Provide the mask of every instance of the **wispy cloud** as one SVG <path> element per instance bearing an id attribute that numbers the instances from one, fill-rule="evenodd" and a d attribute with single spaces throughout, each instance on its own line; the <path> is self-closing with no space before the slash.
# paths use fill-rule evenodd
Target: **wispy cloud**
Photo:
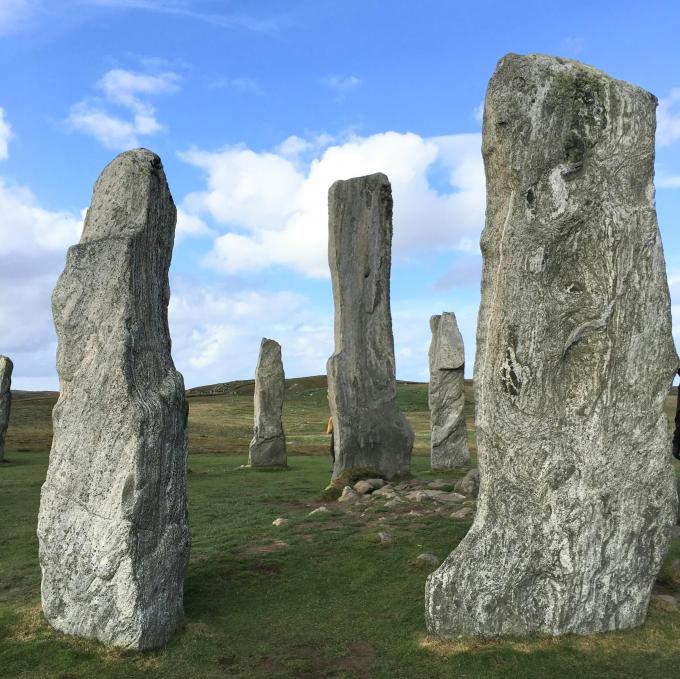
<path id="1" fill-rule="evenodd" d="M 266 33 L 275 33 L 281 29 L 283 21 L 280 17 L 273 17 L 261 18 L 248 15 L 215 13 L 198 11 L 189 3 L 179 0 L 82 0 L 83 4 L 120 10 L 134 10 L 154 12 L 204 22 L 220 28 L 245 30 Z"/>
<path id="2" fill-rule="evenodd" d="M 33 14 L 36 8 L 36 4 L 34 0 L 0 0 L 0 36 L 9 34 L 21 28 L 29 17 Z"/>
<path id="3" fill-rule="evenodd" d="M 255 79 L 247 77 L 241 77 L 231 78 L 219 77 L 211 80 L 210 87 L 217 89 L 228 89 L 240 93 L 262 95 L 263 91 Z"/>
<path id="4" fill-rule="evenodd" d="M 5 117 L 4 109 L 0 108 L 0 160 L 4 160 L 8 158 L 8 149 L 9 141 L 12 136 L 11 126 L 10 126 Z"/>
<path id="5" fill-rule="evenodd" d="M 668 96 L 659 100 L 657 112 L 657 141 L 660 146 L 667 146 L 680 139 L 680 87 L 672 88 Z"/>
<path id="6" fill-rule="evenodd" d="M 161 94 L 174 93 L 179 87 L 180 75 L 170 71 L 157 74 L 140 73 L 117 68 L 109 71 L 97 82 L 96 88 L 103 93 L 103 97 L 90 97 L 82 100 L 71 107 L 68 121 L 71 127 L 93 137 L 105 146 L 114 150 L 125 150 L 139 145 L 139 137 L 151 135 L 161 132 L 166 128 L 157 120 L 155 109 L 149 101 L 149 97 Z M 127 113 L 126 118 L 109 110 L 110 105 L 119 107 Z"/>
<path id="7" fill-rule="evenodd" d="M 562 46 L 565 52 L 571 56 L 576 56 L 580 54 L 583 50 L 585 43 L 584 38 L 571 36 L 566 38 L 562 41 Z"/>
<path id="8" fill-rule="evenodd" d="M 333 75 L 328 75 L 321 78 L 321 83 L 334 92 L 338 100 L 342 100 L 351 91 L 358 87 L 362 83 L 361 79 L 353 75 L 344 76 L 335 74 Z"/>
<path id="9" fill-rule="evenodd" d="M 669 176 L 663 177 L 663 176 L 656 179 L 655 182 L 657 188 L 680 188 L 680 176 Z"/>

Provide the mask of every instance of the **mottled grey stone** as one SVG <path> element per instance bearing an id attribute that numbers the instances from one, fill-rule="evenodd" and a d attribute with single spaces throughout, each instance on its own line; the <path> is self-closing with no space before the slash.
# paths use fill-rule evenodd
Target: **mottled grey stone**
<path id="1" fill-rule="evenodd" d="M 396 401 L 395 363 L 390 304 L 390 288 L 392 221 L 392 199 L 390 183 L 383 173 L 335 182 L 329 190 L 329 259 L 335 308 L 335 352 L 327 363 L 330 408 L 334 423 L 335 461 L 333 479 L 356 470 L 369 471 L 387 479 L 409 471 L 413 432 Z"/>
<path id="2" fill-rule="evenodd" d="M 429 632 L 445 637 L 575 633 L 584 634 L 635 627 L 644 621 L 654 580 L 668 547 L 677 502 L 671 456 L 671 438 L 664 405 L 678 361 L 671 336 L 670 302 L 654 200 L 655 96 L 578 62 L 553 57 L 508 55 L 499 62 L 486 95 L 482 145 L 487 177 L 487 222 L 480 242 L 484 260 L 475 370 L 476 427 L 481 485 L 475 521 L 461 544 L 427 580 L 426 613 Z"/>
<path id="3" fill-rule="evenodd" d="M 477 498 L 479 491 L 480 477 L 478 468 L 474 468 L 467 472 L 465 476 L 457 481 L 454 487 L 455 490 L 465 495 L 470 495 Z"/>
<path id="4" fill-rule="evenodd" d="M 10 417 L 11 407 L 11 380 L 13 368 L 13 363 L 8 357 L 0 355 L 0 462 L 4 461 L 5 443 L 5 439 Z"/>
<path id="5" fill-rule="evenodd" d="M 282 422 L 282 412 L 285 388 L 285 377 L 281 355 L 281 346 L 274 340 L 263 338 L 261 344 L 256 370 L 254 400 L 254 435 L 249 448 L 249 466 L 254 467 L 287 467 L 286 442 Z"/>
<path id="6" fill-rule="evenodd" d="M 167 312 L 170 293 L 168 277 L 177 214 L 159 156 L 139 148 L 119 155 L 106 167 L 96 182 L 80 242 L 69 249 L 65 268 L 53 292 L 52 307 L 58 337 L 57 368 L 60 379 L 60 396 L 53 413 L 54 435 L 46 481 L 42 488 L 38 528 L 43 610 L 48 621 L 60 631 L 131 649 L 146 649 L 164 645 L 183 623 L 183 583 L 190 550 L 186 492 L 187 407 L 182 376 L 175 370 L 171 356 Z"/>
<path id="7" fill-rule="evenodd" d="M 430 377 L 428 395 L 431 424 L 431 468 L 438 471 L 455 469 L 465 465 L 469 460 L 466 423 L 464 409 L 465 401 L 464 378 L 464 345 L 454 314 L 449 311 L 442 314 L 431 316 L 430 323 L 432 338 L 429 351 L 429 365 Z"/>

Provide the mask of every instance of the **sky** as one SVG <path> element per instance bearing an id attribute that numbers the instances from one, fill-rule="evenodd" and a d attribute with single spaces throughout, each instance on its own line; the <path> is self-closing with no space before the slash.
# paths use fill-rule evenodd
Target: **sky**
<path id="1" fill-rule="evenodd" d="M 327 191 L 333 181 L 381 171 L 391 179 L 394 199 L 392 308 L 398 378 L 426 381 L 430 315 L 454 311 L 466 344 L 466 376 L 473 371 L 481 263 L 478 242 L 484 221 L 485 188 L 480 146 L 484 92 L 497 62 L 505 53 L 544 53 L 576 58 L 649 90 L 659 97 L 656 170 L 657 206 L 674 308 L 676 342 L 680 337 L 680 42 L 680 2 L 457 2 L 426 0 L 256 0 L 0 0 L 0 352 L 13 358 L 15 389 L 57 389 L 50 296 L 69 246 L 77 242 L 96 177 L 117 153 L 142 145 L 160 154 L 179 214 L 171 272 L 170 322 L 174 360 L 188 387 L 252 377 L 262 336 L 280 341 L 287 377 L 322 374 L 333 347 L 333 308 L 327 257 Z"/>

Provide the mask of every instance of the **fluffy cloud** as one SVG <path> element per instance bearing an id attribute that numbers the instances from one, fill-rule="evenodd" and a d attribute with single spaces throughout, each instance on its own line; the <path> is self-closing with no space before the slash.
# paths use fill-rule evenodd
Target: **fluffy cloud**
<path id="1" fill-rule="evenodd" d="M 394 217 L 394 248 L 397 256 L 405 257 L 441 249 L 475 250 L 484 215 L 485 187 L 479 133 L 424 138 L 412 133 L 387 132 L 366 137 L 351 137 L 347 141 L 318 149 L 318 139 L 312 143 L 295 137 L 285 141 L 273 152 L 257 152 L 245 147 L 230 147 L 218 152 L 191 150 L 180 155 L 185 161 L 204 170 L 207 176 L 206 189 L 188 195 L 183 206 L 188 213 L 209 215 L 224 232 L 217 237 L 207 261 L 211 266 L 228 273 L 260 271 L 272 266 L 284 266 L 310 277 L 327 278 L 327 192 L 333 181 L 381 171 L 387 174 L 392 184 L 395 204 Z M 317 150 L 313 158 L 301 161 L 300 156 L 311 149 Z"/>
<path id="2" fill-rule="evenodd" d="M 9 141 L 12 136 L 11 128 L 8 122 L 6 121 L 4 109 L 0 108 L 0 160 L 4 160 L 8 158 L 8 149 Z"/>
<path id="3" fill-rule="evenodd" d="M 41 207 L 33 194 L 25 187 L 12 186 L 0 179 L 0 236 L 3 247 L 0 253 L 0 288 L 4 292 L 0 297 L 0 326 L 3 330 L 0 351 L 12 357 L 16 366 L 14 384 L 16 388 L 36 388 L 55 387 L 54 360 L 56 341 L 52 323 L 50 304 L 51 293 L 65 260 L 65 252 L 68 246 L 78 240 L 82 226 L 82 216 L 64 212 L 52 212 Z"/>
<path id="4" fill-rule="evenodd" d="M 667 146 L 680 139 L 680 88 L 673 88 L 667 97 L 660 100 L 657 111 L 657 143 L 661 146 Z"/>
<path id="5" fill-rule="evenodd" d="M 188 387 L 236 379 L 252 379 L 262 336 L 266 336 L 281 342 L 283 349 L 284 366 L 288 376 L 317 374 L 325 372 L 325 362 L 332 350 L 332 316 L 311 309 L 308 299 L 302 295 L 286 291 L 274 292 L 251 290 L 234 290 L 224 285 L 215 284 L 207 285 L 183 278 L 177 278 L 172 280 L 172 292 L 169 315 L 173 341 L 173 355 L 178 368 L 184 375 Z"/>
<path id="6" fill-rule="evenodd" d="M 175 72 L 165 72 L 158 74 L 139 73 L 122 69 L 111 69 L 96 83 L 96 88 L 102 92 L 103 97 L 92 97 L 82 100 L 71 107 L 68 122 L 71 127 L 95 138 L 106 147 L 115 150 L 124 150 L 139 146 L 139 137 L 151 135 L 164 131 L 165 127 L 157 120 L 155 109 L 147 99 L 152 96 L 177 92 L 180 78 Z M 110 111 L 110 105 L 123 109 L 125 117 Z"/>

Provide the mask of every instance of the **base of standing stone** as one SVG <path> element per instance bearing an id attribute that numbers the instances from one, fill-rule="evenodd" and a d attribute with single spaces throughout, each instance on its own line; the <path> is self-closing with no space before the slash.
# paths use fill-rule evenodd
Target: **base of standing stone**
<path id="1" fill-rule="evenodd" d="M 248 467 L 255 469 L 287 468 L 287 453 L 284 435 L 271 439 L 259 440 L 253 439 L 250 444 L 249 453 Z"/>

